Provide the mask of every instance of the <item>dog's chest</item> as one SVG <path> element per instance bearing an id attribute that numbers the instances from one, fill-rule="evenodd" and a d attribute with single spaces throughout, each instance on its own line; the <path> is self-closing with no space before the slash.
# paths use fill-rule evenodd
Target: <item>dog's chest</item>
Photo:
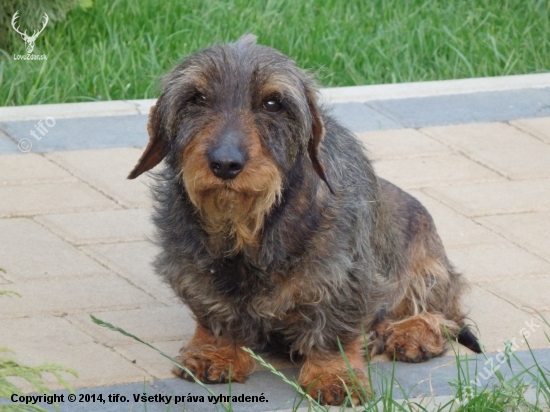
<path id="1" fill-rule="evenodd" d="M 233 298 L 245 295 L 251 287 L 255 288 L 256 286 L 250 280 L 255 279 L 250 274 L 250 269 L 246 267 L 242 259 L 238 257 L 234 258 L 230 258 L 218 259 L 213 262 L 210 268 L 210 273 L 212 280 L 212 285 L 216 293 L 220 294 L 228 298 Z M 247 280 L 249 284 L 247 289 Z"/>
<path id="2" fill-rule="evenodd" d="M 215 262 L 210 269 L 212 281 L 213 292 L 229 302 L 241 313 L 264 319 L 281 319 L 293 308 L 297 305 L 299 294 L 299 283 L 287 273 L 283 275 L 263 270 L 253 266 L 239 256 L 232 259 L 222 259 Z"/>

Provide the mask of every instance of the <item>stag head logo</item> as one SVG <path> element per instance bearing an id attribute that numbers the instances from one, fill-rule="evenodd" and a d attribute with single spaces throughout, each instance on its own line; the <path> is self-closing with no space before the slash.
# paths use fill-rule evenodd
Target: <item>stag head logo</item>
<path id="1" fill-rule="evenodd" d="M 12 26 L 16 32 L 20 35 L 26 44 L 26 48 L 27 54 L 32 54 L 35 44 L 35 42 L 39 34 L 43 31 L 47 24 L 49 20 L 48 14 L 44 13 L 43 19 L 44 19 L 42 27 L 40 30 L 34 30 L 32 36 L 27 35 L 26 29 L 23 33 L 20 31 L 18 27 L 16 27 L 17 20 L 19 16 L 17 10 L 12 19 Z"/>

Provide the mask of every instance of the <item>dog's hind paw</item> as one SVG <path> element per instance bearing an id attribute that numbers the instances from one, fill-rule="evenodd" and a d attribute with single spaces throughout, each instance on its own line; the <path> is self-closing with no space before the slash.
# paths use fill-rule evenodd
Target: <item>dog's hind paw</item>
<path id="1" fill-rule="evenodd" d="M 384 337 L 384 352 L 392 358 L 404 362 L 416 363 L 426 361 L 435 357 L 441 356 L 447 348 L 447 339 L 445 333 L 444 325 L 448 327 L 451 334 L 456 327 L 439 315 L 431 314 L 422 314 L 399 321 L 391 322 L 384 322 L 376 327 L 377 332 Z"/>

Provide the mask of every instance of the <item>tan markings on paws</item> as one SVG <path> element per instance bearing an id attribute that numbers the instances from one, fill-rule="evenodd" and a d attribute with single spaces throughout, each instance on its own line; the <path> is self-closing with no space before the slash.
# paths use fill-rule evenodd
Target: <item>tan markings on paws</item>
<path id="1" fill-rule="evenodd" d="M 196 378 L 205 383 L 224 383 L 229 381 L 229 375 L 231 372 L 231 381 L 241 383 L 245 382 L 249 374 L 254 370 L 255 362 L 250 355 L 224 338 L 216 338 L 203 328 L 198 325 L 194 336 L 188 346 L 181 348 L 180 355 L 176 358 L 177 362 L 189 370 Z M 182 378 L 193 381 L 192 377 L 181 368 L 174 366 L 172 372 L 176 375 Z"/>
<path id="2" fill-rule="evenodd" d="M 414 316 L 401 321 L 387 321 L 382 323 L 375 328 L 377 333 L 383 337 L 384 341 L 384 351 L 387 355 L 400 361 L 413 363 L 422 362 L 441 355 L 445 352 L 447 345 L 447 338 L 445 332 L 445 326 L 451 335 L 458 329 L 454 322 L 447 320 L 440 315 L 424 313 L 420 315 Z"/>
<path id="3" fill-rule="evenodd" d="M 302 387 L 312 398 L 325 405 L 340 405 L 344 404 L 359 405 L 364 403 L 371 395 L 371 389 L 365 369 L 366 369 L 362 348 L 364 339 L 360 338 L 345 351 L 352 373 L 340 353 L 329 353 L 313 352 L 306 359 L 299 376 L 299 382 Z M 351 399 L 347 396 L 349 391 Z"/>

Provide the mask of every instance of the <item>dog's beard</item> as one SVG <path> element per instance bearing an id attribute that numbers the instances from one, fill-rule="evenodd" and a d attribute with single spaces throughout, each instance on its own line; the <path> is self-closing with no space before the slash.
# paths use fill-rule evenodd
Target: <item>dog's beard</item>
<path id="1" fill-rule="evenodd" d="M 230 255 L 237 253 L 247 246 L 255 247 L 259 245 L 261 231 L 266 216 L 273 206 L 279 202 L 281 195 L 281 178 L 276 169 L 272 172 L 265 172 L 248 179 L 244 176 L 230 181 L 218 181 L 216 185 L 193 184 L 184 179 L 190 199 L 199 212 L 204 229 L 210 237 L 210 246 L 215 253 L 224 253 Z"/>

